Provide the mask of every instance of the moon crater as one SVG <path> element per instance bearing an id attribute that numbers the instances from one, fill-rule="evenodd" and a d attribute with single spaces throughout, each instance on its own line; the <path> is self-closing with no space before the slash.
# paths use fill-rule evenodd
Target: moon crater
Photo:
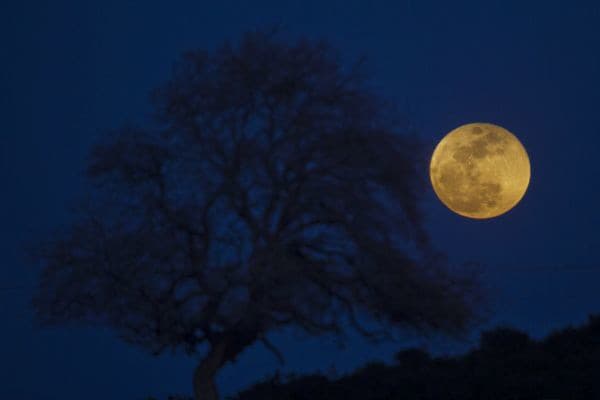
<path id="1" fill-rule="evenodd" d="M 430 177 L 435 192 L 442 202 L 453 211 L 464 216 L 477 219 L 490 218 L 503 214 L 515 206 L 522 198 L 528 186 L 530 178 L 530 168 L 529 159 L 523 146 L 513 134 L 499 126 L 486 123 L 475 123 L 461 126 L 448 134 L 440 141 L 433 154 L 430 167 Z"/>

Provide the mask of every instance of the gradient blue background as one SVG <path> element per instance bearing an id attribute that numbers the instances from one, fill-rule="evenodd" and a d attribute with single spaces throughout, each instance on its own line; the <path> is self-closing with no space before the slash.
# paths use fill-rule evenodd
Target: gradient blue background
<path id="1" fill-rule="evenodd" d="M 41 331 L 33 326 L 29 302 L 37 271 L 23 258 L 23 245 L 69 219 L 68 206 L 81 187 L 81 173 L 88 148 L 98 136 L 126 121 L 142 121 L 150 115 L 147 93 L 168 78 L 173 61 L 187 48 L 212 48 L 226 39 L 235 39 L 245 30 L 281 24 L 290 36 L 326 37 L 350 61 L 364 53 L 380 89 L 410 108 L 414 125 L 432 147 L 446 132 L 468 121 L 489 121 L 505 126 L 522 140 L 532 159 L 532 183 L 522 203 L 507 215 L 491 221 L 472 221 L 451 214 L 428 192 L 428 226 L 437 245 L 457 261 L 479 260 L 494 312 L 489 326 L 504 322 L 524 329 L 537 337 L 563 325 L 581 323 L 589 313 L 600 312 L 598 232 L 600 190 L 598 184 L 600 165 L 597 155 L 600 142 L 600 6 L 594 1 L 311 1 L 192 1 L 148 2 L 6 1 L 0 5 L 0 208 L 0 399 L 74 400 L 139 399 L 147 395 L 189 392 L 191 370 L 195 361 L 174 354 L 156 359 L 119 342 L 110 332 L 70 327 Z M 372 346 L 353 336 L 344 350 L 328 339 L 306 339 L 286 331 L 272 336 L 288 359 L 282 371 L 350 370 L 371 359 L 388 360 L 402 344 Z M 258 345 L 245 352 L 236 365 L 225 368 L 219 379 L 222 392 L 229 395 L 279 367 L 270 353 Z M 459 343 L 436 339 L 427 340 L 407 337 L 407 343 L 428 347 L 437 352 L 457 351 L 476 342 L 476 337 Z"/>

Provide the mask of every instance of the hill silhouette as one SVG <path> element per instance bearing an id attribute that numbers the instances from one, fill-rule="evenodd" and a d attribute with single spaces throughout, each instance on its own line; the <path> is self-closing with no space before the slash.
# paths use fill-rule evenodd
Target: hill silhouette
<path id="1" fill-rule="evenodd" d="M 355 400 L 382 400 L 386 399 L 425 400 L 481 400 L 600 399 L 600 315 L 593 315 L 583 326 L 561 329 L 540 340 L 533 339 L 523 332 L 507 327 L 501 327 L 482 333 L 478 347 L 460 356 L 446 357 L 434 357 L 425 351 L 415 348 L 397 352 L 394 364 L 371 363 L 350 374 L 334 379 L 318 374 L 282 378 L 277 375 L 256 384 L 230 399 L 237 400 L 330 400 L 334 399 Z"/>

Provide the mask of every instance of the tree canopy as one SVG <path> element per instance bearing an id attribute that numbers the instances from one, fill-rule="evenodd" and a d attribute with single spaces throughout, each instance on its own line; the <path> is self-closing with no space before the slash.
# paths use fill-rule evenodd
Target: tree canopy
<path id="1" fill-rule="evenodd" d="M 265 31 L 246 34 L 236 45 L 226 44 L 214 51 L 186 52 L 175 66 L 171 79 L 152 95 L 156 118 L 150 126 L 127 126 L 112 133 L 92 148 L 87 169 L 90 187 L 73 223 L 43 246 L 40 256 L 43 266 L 40 288 L 34 301 L 40 321 L 50 324 L 80 322 L 110 326 L 126 341 L 158 354 L 169 348 L 203 356 L 194 377 L 196 398 L 217 399 L 214 376 L 222 365 L 233 360 L 248 346 L 260 340 L 275 351 L 266 334 L 290 325 L 310 334 L 342 334 L 348 325 L 371 338 L 383 338 L 398 327 L 453 333 L 461 332 L 470 324 L 477 306 L 473 281 L 468 277 L 450 273 L 430 245 L 422 223 L 421 198 L 426 186 L 422 171 L 423 146 L 406 132 L 406 125 L 390 103 L 372 89 L 357 64 L 347 68 L 328 44 L 309 40 L 287 41 Z"/>

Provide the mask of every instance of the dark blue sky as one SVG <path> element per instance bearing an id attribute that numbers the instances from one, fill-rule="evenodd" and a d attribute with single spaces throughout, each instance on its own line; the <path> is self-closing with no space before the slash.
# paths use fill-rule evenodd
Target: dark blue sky
<path id="1" fill-rule="evenodd" d="M 348 60 L 365 53 L 375 79 L 384 92 L 410 107 L 421 136 L 433 144 L 451 129 L 466 122 L 485 121 L 503 125 L 519 137 L 531 155 L 532 183 L 522 203 L 507 215 L 490 221 L 471 221 L 449 213 L 435 198 L 433 192 L 428 193 L 429 227 L 437 245 L 457 261 L 476 260 L 486 264 L 482 269 L 495 311 L 491 324 L 505 323 L 521 327 L 537 337 L 565 324 L 582 322 L 589 313 L 600 312 L 599 189 L 600 164 L 596 155 L 600 146 L 600 6 L 594 1 L 476 1 L 470 2 L 424 1 L 257 1 L 88 2 L 59 0 L 51 2 L 24 1 L 0 4 L 0 140 L 0 183 L 4 194 L 0 199 L 0 398 L 52 400 L 140 399 L 143 395 L 189 391 L 192 361 L 175 355 L 156 359 L 120 343 L 108 332 L 82 328 L 43 330 L 34 329 L 28 304 L 36 272 L 22 256 L 22 244 L 43 235 L 68 218 L 68 204 L 77 194 L 87 149 L 96 137 L 128 120 L 141 121 L 149 114 L 147 92 L 168 78 L 172 63 L 184 49 L 212 47 L 249 29 L 281 23 L 289 34 L 328 38 Z M 370 346 L 355 338 L 342 350 L 329 340 L 300 338 L 284 333 L 273 336 L 287 357 L 286 371 L 328 370 L 331 365 L 344 372 L 370 359 L 388 359 L 400 345 Z M 224 393 L 230 393 L 275 370 L 277 362 L 258 345 L 244 353 L 237 365 L 226 367 L 219 380 Z M 468 345 L 418 340 L 440 352 Z"/>

